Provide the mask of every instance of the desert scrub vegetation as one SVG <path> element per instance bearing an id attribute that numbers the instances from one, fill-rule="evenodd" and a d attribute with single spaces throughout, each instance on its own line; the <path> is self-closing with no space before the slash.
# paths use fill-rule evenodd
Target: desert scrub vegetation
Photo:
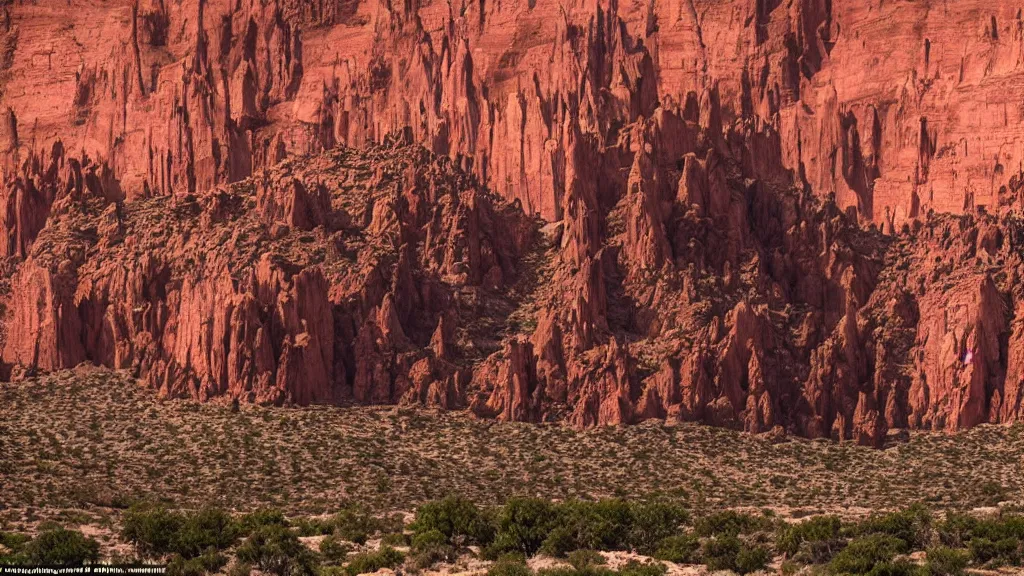
<path id="1" fill-rule="evenodd" d="M 42 532 L 33 538 L 22 534 L 0 532 L 0 564 L 22 564 L 72 566 L 96 562 L 99 558 L 100 545 L 97 541 L 84 535 L 79 531 L 65 529 L 61 527 L 53 527 Z"/>
<path id="2" fill-rule="evenodd" d="M 934 510 L 921 504 L 851 519 L 827 514 L 799 513 L 800 518 L 783 517 L 771 511 L 693 509 L 673 499 L 630 500 L 621 498 L 554 500 L 513 496 L 501 505 L 479 504 L 467 498 L 452 496 L 417 506 L 408 523 L 397 514 L 382 514 L 345 502 L 332 514 L 313 517 L 289 517 L 280 510 L 265 508 L 238 515 L 211 506 L 189 511 L 172 510 L 161 504 L 135 504 L 121 515 L 118 533 L 140 559 L 167 562 L 170 576 L 200 576 L 217 573 L 245 576 L 255 570 L 275 576 L 354 576 L 389 569 L 418 573 L 445 565 L 492 576 L 662 576 L 678 565 L 703 565 L 710 570 L 746 574 L 763 573 L 774 565 L 787 574 L 942 576 L 957 576 L 972 570 L 1020 569 L 1024 563 L 1024 516 L 1011 508 L 974 513 Z M 36 537 L 9 531 L 0 532 L 0 562 L 84 563 L 103 559 L 97 542 L 79 532 L 44 522 Z M 536 570 L 530 566 L 538 556 L 546 558 Z M 607 559 L 620 558 L 613 566 Z"/>
<path id="3" fill-rule="evenodd" d="M 412 407 L 341 407 L 271 408 L 159 399 L 123 374 L 81 368 L 0 386 L 0 516 L 16 521 L 30 509 L 125 510 L 133 501 L 158 497 L 173 509 L 195 509 L 211 502 L 230 510 L 278 509 L 293 518 L 318 518 L 337 513 L 344 499 L 377 511 L 407 511 L 450 494 L 460 494 L 479 505 L 501 505 L 513 485 L 513 494 L 562 501 L 617 497 L 632 501 L 662 497 L 680 501 L 690 509 L 731 508 L 813 509 L 826 514 L 852 509 L 880 510 L 924 502 L 937 511 L 1024 500 L 1020 463 L 1024 453 L 1024 425 L 978 427 L 955 435 L 918 433 L 883 450 L 793 438 L 778 442 L 733 431 L 692 424 L 665 425 L 658 422 L 581 431 L 555 424 L 530 424 L 481 421 L 456 412 L 439 413 Z M 319 525 L 314 520 L 302 533 L 313 536 Z"/>

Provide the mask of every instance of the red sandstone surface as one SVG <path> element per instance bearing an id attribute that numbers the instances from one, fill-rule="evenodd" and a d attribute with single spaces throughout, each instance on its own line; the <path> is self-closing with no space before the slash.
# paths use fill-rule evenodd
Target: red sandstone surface
<path id="1" fill-rule="evenodd" d="M 1024 406 L 1021 190 L 1024 185 L 1024 109 L 1014 96 L 1024 88 L 1024 23 L 1018 6 L 987 0 L 634 0 L 429 2 L 354 0 L 7 0 L 0 14 L 0 251 L 3 282 L 0 361 L 6 379 L 88 362 L 130 371 L 165 395 L 275 403 L 420 403 L 510 420 L 563 420 L 579 427 L 667 419 L 880 444 L 892 428 L 954 429 L 1019 419 Z"/>

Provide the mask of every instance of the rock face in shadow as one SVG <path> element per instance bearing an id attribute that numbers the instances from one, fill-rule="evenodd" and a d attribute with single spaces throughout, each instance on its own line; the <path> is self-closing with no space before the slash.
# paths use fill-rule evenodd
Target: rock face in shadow
<path id="1" fill-rule="evenodd" d="M 665 419 L 880 444 L 891 428 L 956 429 L 1018 419 L 1024 396 L 1020 317 L 1021 108 L 1009 98 L 1023 77 L 1019 10 L 1007 3 L 966 0 L 932 10 L 932 2 L 870 4 L 845 0 L 726 0 L 438 3 L 316 0 L 70 0 L 67 5 L 18 3 L 0 8 L 0 272 L 2 376 L 11 377 L 91 363 L 130 371 L 166 395 L 276 403 L 420 403 L 516 421 L 563 420 L 580 427 Z"/>

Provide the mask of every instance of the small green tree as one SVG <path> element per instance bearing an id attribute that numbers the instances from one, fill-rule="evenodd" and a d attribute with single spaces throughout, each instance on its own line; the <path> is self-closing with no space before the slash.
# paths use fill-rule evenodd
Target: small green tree
<path id="1" fill-rule="evenodd" d="M 415 520 L 410 527 L 417 534 L 424 533 L 434 530 L 444 535 L 450 544 L 457 546 L 472 544 L 488 545 L 494 537 L 493 527 L 479 508 L 470 501 L 460 497 L 451 496 L 437 501 L 428 502 L 417 509 Z"/>
<path id="2" fill-rule="evenodd" d="M 280 576 L 310 576 L 315 572 L 316 562 L 312 554 L 299 540 L 294 532 L 279 524 L 268 524 L 255 529 L 246 541 L 236 549 L 237 560 L 254 565 L 263 571 Z"/>
<path id="3" fill-rule="evenodd" d="M 135 546 L 137 553 L 145 557 L 163 556 L 171 553 L 173 548 L 172 544 L 184 520 L 183 515 L 171 511 L 160 505 L 137 504 L 132 506 L 126 513 L 122 522 L 122 536 Z"/>
<path id="4" fill-rule="evenodd" d="M 324 563 L 331 565 L 339 565 L 343 563 L 351 549 L 350 546 L 334 535 L 328 535 L 319 543 L 319 550 Z"/>
<path id="5" fill-rule="evenodd" d="M 632 504 L 630 508 L 631 513 L 628 546 L 644 555 L 653 553 L 658 544 L 668 537 L 678 535 L 684 524 L 689 521 L 689 512 L 679 504 L 663 501 L 653 501 Z"/>
<path id="6" fill-rule="evenodd" d="M 961 576 L 969 564 L 970 556 L 968 552 L 964 550 L 955 549 L 943 546 L 928 549 L 926 559 L 926 564 L 927 572 L 932 576 Z"/>
<path id="7" fill-rule="evenodd" d="M 348 576 L 356 576 L 376 572 L 384 568 L 393 568 L 403 563 L 405 559 L 404 555 L 400 552 L 390 547 L 385 546 L 374 552 L 369 552 L 353 556 L 349 564 L 345 567 L 345 571 Z"/>
<path id="8" fill-rule="evenodd" d="M 493 557 L 507 552 L 518 552 L 531 556 L 537 552 L 556 524 L 557 519 L 553 505 L 546 500 L 535 498 L 511 498 L 499 511 L 497 521 L 498 527 L 496 536 L 486 555 Z"/>
<path id="9" fill-rule="evenodd" d="M 850 541 L 849 545 L 835 556 L 829 564 L 830 571 L 834 573 L 849 574 L 866 574 L 878 565 L 891 562 L 896 555 L 906 550 L 906 542 L 896 537 L 885 534 L 871 534 Z"/>
<path id="10" fill-rule="evenodd" d="M 27 562 L 32 564 L 74 566 L 97 561 L 99 554 L 99 543 L 77 531 L 59 528 L 43 532 L 25 545 L 24 552 Z"/>
<path id="11" fill-rule="evenodd" d="M 508 554 L 501 557 L 488 569 L 487 576 L 533 576 L 533 571 L 526 565 L 524 556 L 514 554 Z"/>
<path id="12" fill-rule="evenodd" d="M 710 571 L 726 570 L 737 571 L 737 558 L 742 545 L 741 541 L 734 535 L 727 534 L 711 537 L 704 541 L 702 545 L 702 559 Z"/>
<path id="13" fill-rule="evenodd" d="M 736 558 L 736 570 L 740 575 L 762 570 L 767 566 L 771 559 L 771 554 L 767 548 L 759 546 L 741 546 Z"/>
<path id="14" fill-rule="evenodd" d="M 675 563 L 692 564 L 699 562 L 700 539 L 694 535 L 679 535 L 667 537 L 661 540 L 657 545 L 655 549 L 654 558 Z"/>
<path id="15" fill-rule="evenodd" d="M 415 568 L 423 569 L 442 561 L 454 561 L 456 557 L 456 550 L 449 542 L 449 538 L 439 530 L 433 529 L 426 532 L 419 533 L 414 536 L 411 545 L 413 554 L 411 561 Z"/>
<path id="16" fill-rule="evenodd" d="M 237 523 L 224 511 L 216 508 L 206 507 L 185 516 L 180 520 L 177 529 L 171 537 L 170 548 L 173 552 L 178 554 L 187 559 L 196 558 L 205 553 L 208 549 L 221 550 L 229 548 L 237 541 L 239 530 Z"/>

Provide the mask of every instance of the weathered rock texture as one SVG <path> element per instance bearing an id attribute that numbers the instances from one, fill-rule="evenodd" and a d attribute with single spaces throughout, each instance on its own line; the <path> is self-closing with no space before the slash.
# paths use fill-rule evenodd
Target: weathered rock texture
<path id="1" fill-rule="evenodd" d="M 1024 84 L 1024 25 L 1016 5 L 987 1 L 738 0 L 457 2 L 325 0 L 64 0 L 0 5 L 0 255 L 4 260 L 3 372 L 10 376 L 90 362 L 132 371 L 169 395 L 230 396 L 262 402 L 420 402 L 511 420 L 564 419 L 580 427 L 662 418 L 879 443 L 890 428 L 953 429 L 1018 418 L 1024 396 L 1020 317 L 1020 192 L 1024 178 L 1024 110 L 1012 97 Z"/>

